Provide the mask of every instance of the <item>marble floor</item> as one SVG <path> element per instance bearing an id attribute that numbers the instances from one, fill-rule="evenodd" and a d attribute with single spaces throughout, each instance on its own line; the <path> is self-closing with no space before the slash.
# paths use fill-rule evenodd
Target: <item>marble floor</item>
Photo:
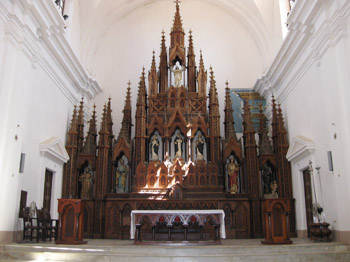
<path id="1" fill-rule="evenodd" d="M 289 245 L 265 245 L 261 244 L 261 239 L 245 239 L 239 240 L 235 239 L 223 240 L 221 245 L 191 246 L 180 246 L 176 244 L 164 246 L 160 245 L 134 245 L 132 240 L 107 240 L 87 239 L 88 243 L 84 245 L 57 245 L 52 242 L 41 243 L 14 243 L 0 246 L 0 261 L 82 261 L 86 262 L 93 261 L 120 261 L 153 262 L 157 261 L 172 262 L 188 261 L 191 262 L 199 261 L 203 262 L 216 261 L 220 262 L 239 261 L 267 261 L 271 262 L 278 261 L 350 261 L 350 246 L 346 244 L 333 242 L 327 243 L 315 243 L 308 239 L 300 238 L 292 238 L 293 244 Z"/>

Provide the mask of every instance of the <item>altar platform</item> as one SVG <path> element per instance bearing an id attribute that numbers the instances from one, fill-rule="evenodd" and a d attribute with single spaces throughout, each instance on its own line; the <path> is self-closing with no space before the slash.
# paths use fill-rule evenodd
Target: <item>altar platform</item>
<path id="1" fill-rule="evenodd" d="M 139 246 L 135 246 L 132 240 L 103 240 L 87 239 L 88 243 L 84 245 L 56 245 L 53 243 L 13 243 L 0 246 L 0 261 L 82 261 L 87 262 L 92 261 L 96 262 L 107 261 L 124 261 L 148 262 L 163 261 L 167 262 L 194 261 L 208 262 L 249 261 L 267 261 L 271 262 L 296 261 L 350 261 L 350 246 L 346 244 L 333 242 L 329 243 L 314 243 L 308 239 L 292 238 L 293 245 L 263 245 L 260 243 L 262 239 L 246 239 L 238 240 L 226 239 L 222 240 L 222 245 L 214 246 L 183 246 L 176 242 L 166 246 L 145 245 Z"/>

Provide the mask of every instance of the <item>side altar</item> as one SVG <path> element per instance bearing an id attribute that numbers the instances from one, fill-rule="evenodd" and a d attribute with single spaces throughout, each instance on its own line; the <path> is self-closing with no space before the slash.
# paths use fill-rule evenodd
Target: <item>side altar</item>
<path id="1" fill-rule="evenodd" d="M 96 126 L 96 112 L 94 107 L 86 137 L 84 133 L 84 101 L 74 110 L 70 128 L 67 134 L 66 149 L 71 159 L 65 165 L 63 183 L 63 198 L 80 198 L 84 203 L 84 238 L 117 238 L 126 239 L 130 237 L 131 214 L 132 210 L 195 210 L 222 209 L 225 214 L 226 238 L 240 238 L 263 237 L 265 231 L 262 209 L 262 202 L 265 198 L 280 197 L 290 199 L 291 204 L 290 221 L 291 231 L 295 233 L 295 225 L 290 164 L 286 158 L 288 142 L 281 108 L 272 99 L 272 135 L 270 140 L 266 120 L 261 107 L 260 114 L 260 128 L 255 130 L 252 121 L 252 115 L 248 103 L 244 103 L 243 126 L 243 137 L 238 139 L 234 126 L 233 109 L 229 86 L 226 82 L 224 121 L 224 137 L 221 137 L 219 101 L 213 69 L 207 72 L 201 51 L 197 67 L 192 34 L 189 30 L 188 44 L 185 48 L 185 34 L 182 24 L 179 4 L 177 0 L 173 26 L 170 33 L 170 46 L 166 47 L 166 39 L 164 31 L 161 37 L 160 59 L 157 67 L 154 51 L 150 69 L 147 74 L 143 68 L 139 81 L 135 116 L 133 123 L 131 100 L 131 82 L 127 88 L 120 133 L 115 137 L 113 133 L 113 121 L 110 99 L 103 109 L 102 119 L 99 133 Z M 146 235 L 152 233 L 151 221 L 145 220 L 142 229 Z M 204 235 L 212 236 L 216 232 L 210 227 L 204 227 Z M 131 136 L 133 124 L 135 128 L 135 137 Z"/>

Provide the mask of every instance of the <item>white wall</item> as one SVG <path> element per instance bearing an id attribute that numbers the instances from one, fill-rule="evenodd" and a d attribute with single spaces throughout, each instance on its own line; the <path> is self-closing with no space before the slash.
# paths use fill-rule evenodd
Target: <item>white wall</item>
<path id="1" fill-rule="evenodd" d="M 18 217 L 19 212 L 20 190 L 28 191 L 27 206 L 32 200 L 37 203 L 38 208 L 42 208 L 44 187 L 45 169 L 54 170 L 51 216 L 57 218 L 57 200 L 61 195 L 61 189 L 63 165 L 62 161 L 39 154 L 39 143 L 52 137 L 57 137 L 64 143 L 73 105 L 78 103 L 81 97 L 85 96 L 87 103 L 100 91 L 98 84 L 86 74 L 64 36 L 64 23 L 53 2 L 44 0 L 34 1 L 20 0 L 22 1 L 4 1 L 0 3 L 0 108 L 2 114 L 0 129 L 0 211 L 0 242 L 12 241 L 12 232 L 20 230 L 22 225 Z M 19 165 L 21 152 L 26 154 L 24 169 L 24 173 L 19 173 Z"/>
<path id="2" fill-rule="evenodd" d="M 289 17 L 289 32 L 278 55 L 265 75 L 257 81 L 255 88 L 269 100 L 272 93 L 276 96 L 277 102 L 281 103 L 287 123 L 290 141 L 300 134 L 314 141 L 315 145 L 314 160 L 314 167 L 320 166 L 319 179 L 314 179 L 320 189 L 320 202 L 324 209 L 325 219 L 336 232 L 340 240 L 350 241 L 350 225 L 348 221 L 350 214 L 349 200 L 350 176 L 350 165 L 347 159 L 350 154 L 349 105 L 349 63 L 350 59 L 349 26 L 350 2 L 344 0 L 318 2 L 320 1 L 297 1 Z M 294 194 L 297 203 L 303 201 L 303 186 L 293 186 Z M 333 157 L 334 171 L 328 171 L 327 151 L 332 151 Z M 300 171 L 297 166 L 293 166 L 292 171 L 293 180 L 300 180 Z M 301 230 L 305 228 L 306 221 L 299 221 L 297 228 Z M 305 218 L 305 210 L 300 209 L 304 214 L 296 214 L 300 218 Z"/>

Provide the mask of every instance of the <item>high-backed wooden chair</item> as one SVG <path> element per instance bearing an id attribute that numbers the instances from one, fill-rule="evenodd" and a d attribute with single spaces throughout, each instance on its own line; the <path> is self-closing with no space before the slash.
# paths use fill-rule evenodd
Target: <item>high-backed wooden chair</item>
<path id="1" fill-rule="evenodd" d="M 51 219 L 51 215 L 49 210 L 45 209 L 43 209 L 44 217 L 43 224 L 45 228 L 45 239 L 49 238 L 50 242 L 52 238 L 58 239 L 57 238 L 58 228 L 58 219 Z"/>
<path id="2" fill-rule="evenodd" d="M 38 219 L 39 218 L 34 218 L 30 217 L 29 213 L 26 209 L 22 211 L 23 221 L 23 241 L 27 240 L 28 239 L 33 242 L 33 238 L 36 239 L 36 242 L 39 242 L 39 240 L 42 236 L 42 228 Z"/>

